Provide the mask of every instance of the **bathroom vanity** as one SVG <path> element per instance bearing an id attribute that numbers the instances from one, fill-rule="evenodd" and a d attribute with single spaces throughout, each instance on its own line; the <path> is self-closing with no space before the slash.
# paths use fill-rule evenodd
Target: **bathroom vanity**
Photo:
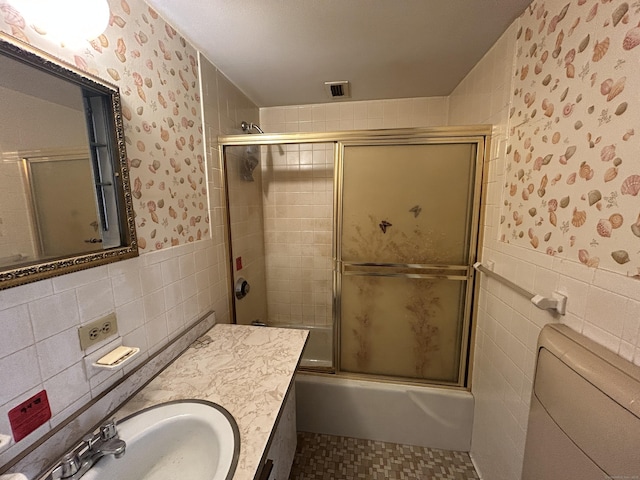
<path id="1" fill-rule="evenodd" d="M 156 404 L 183 399 L 195 399 L 211 401 L 220 405 L 230 412 L 237 422 L 240 434 L 240 454 L 233 480 L 267 479 L 286 479 L 295 451 L 296 438 L 295 423 L 295 401 L 293 389 L 293 378 L 309 333 L 305 330 L 269 328 L 235 325 L 216 325 L 194 343 L 170 365 L 124 405 L 114 416 L 119 419 L 145 408 Z M 264 469 L 273 466 L 271 475 Z"/>

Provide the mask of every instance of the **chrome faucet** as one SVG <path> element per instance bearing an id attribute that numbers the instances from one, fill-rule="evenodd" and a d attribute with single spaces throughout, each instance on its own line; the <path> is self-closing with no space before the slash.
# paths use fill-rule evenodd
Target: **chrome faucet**
<path id="1" fill-rule="evenodd" d="M 120 458 L 125 454 L 126 444 L 123 440 L 118 437 L 115 420 L 114 419 L 101 426 L 96 434 L 90 434 L 84 437 L 81 443 L 63 457 L 61 461 L 52 469 L 46 480 L 76 480 L 80 478 L 101 458 L 106 455 L 114 455 L 115 458 Z"/>

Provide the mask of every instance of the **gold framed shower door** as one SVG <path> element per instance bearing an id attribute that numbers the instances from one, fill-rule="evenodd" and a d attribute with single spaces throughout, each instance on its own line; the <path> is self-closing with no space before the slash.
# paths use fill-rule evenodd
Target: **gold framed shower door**
<path id="1" fill-rule="evenodd" d="M 333 279 L 334 367 L 333 372 L 345 376 L 403 383 L 431 384 L 457 388 L 468 388 L 472 350 L 473 326 L 471 320 L 473 312 L 474 276 L 473 264 L 476 260 L 479 243 L 481 215 L 482 182 L 484 167 L 484 160 L 489 151 L 491 127 L 483 125 L 464 127 L 441 127 L 333 132 L 222 136 L 218 138 L 221 158 L 224 154 L 224 147 L 236 145 L 269 145 L 307 143 L 334 143 L 334 180 Z M 469 187 L 471 191 L 469 214 L 465 220 L 469 225 L 466 233 L 464 262 L 441 262 L 430 259 L 415 261 L 403 261 L 399 259 L 378 262 L 344 258 L 341 244 L 343 233 L 343 204 L 342 194 L 344 185 L 343 166 L 345 148 L 356 146 L 441 145 L 466 143 L 474 146 L 473 173 L 469 179 Z M 342 307 L 346 295 L 351 295 L 354 286 L 349 283 L 363 279 L 372 279 L 392 286 L 391 290 L 406 291 L 422 287 L 435 291 L 442 290 L 453 298 L 463 312 L 456 331 L 460 338 L 454 342 L 458 358 L 455 364 L 447 367 L 451 375 L 421 379 L 421 375 L 397 375 L 382 368 L 368 373 L 359 372 L 352 368 L 344 368 L 341 350 L 344 341 Z M 419 311 L 424 306 L 416 305 L 414 310 Z M 396 286 L 396 281 L 402 282 L 405 286 Z"/>

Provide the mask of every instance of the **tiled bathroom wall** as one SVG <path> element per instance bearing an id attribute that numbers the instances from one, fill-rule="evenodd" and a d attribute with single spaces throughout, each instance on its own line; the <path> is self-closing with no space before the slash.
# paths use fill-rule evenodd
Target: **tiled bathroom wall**
<path id="1" fill-rule="evenodd" d="M 229 276 L 233 267 L 234 276 L 246 278 L 251 287 L 250 295 L 241 301 L 236 301 L 236 320 L 243 325 L 255 320 L 266 321 L 266 292 L 264 246 L 264 236 L 261 171 L 259 166 L 253 170 L 254 181 L 242 181 L 241 164 L 249 155 L 245 147 L 231 147 L 227 150 L 229 167 L 229 192 L 224 192 L 223 166 L 220 159 L 220 148 L 217 142 L 217 135 L 242 134 L 241 122 L 258 123 L 259 112 L 257 107 L 240 91 L 209 61 L 202 54 L 200 58 L 202 77 L 202 98 L 206 145 L 208 156 L 208 180 L 211 203 L 210 215 L 214 242 L 219 245 L 226 244 L 226 234 L 227 214 L 225 206 L 229 195 L 230 212 L 229 221 L 231 227 L 234 259 L 232 268 L 226 245 L 219 257 L 224 260 L 220 273 Z M 260 163 L 260 150 L 256 148 L 250 152 Z M 239 270 L 235 259 L 239 258 L 243 267 Z"/>
<path id="2" fill-rule="evenodd" d="M 332 324 L 332 223 L 333 144 L 303 144 L 299 145 L 271 146 L 263 148 L 263 169 L 262 173 L 267 277 L 267 293 L 269 321 L 275 324 L 286 325 L 328 326 Z"/>
<path id="3" fill-rule="evenodd" d="M 264 196 L 265 246 L 267 270 L 267 293 L 269 320 L 275 324 L 293 324 L 313 326 L 327 326 L 332 324 L 332 267 L 333 203 L 333 144 L 305 144 L 263 148 L 262 180 Z M 448 102 L 447 97 L 433 97 L 375 101 L 347 102 L 328 104 L 262 108 L 260 112 L 261 125 L 267 133 L 280 133 L 340 131 L 344 130 L 439 126 L 447 124 Z"/>
<path id="4" fill-rule="evenodd" d="M 394 99 L 371 101 L 342 101 L 333 103 L 280 107 L 260 108 L 261 126 L 269 133 L 322 132 L 392 128 L 426 127 L 447 125 L 448 116 L 448 97 L 422 97 L 418 98 Z"/>
<path id="5" fill-rule="evenodd" d="M 529 242 L 503 242 L 500 233 L 500 225 L 504 218 L 512 215 L 506 204 L 511 202 L 510 185 L 517 173 L 509 163 L 524 137 L 518 127 L 524 119 L 514 107 L 524 101 L 525 91 L 531 88 L 539 92 L 554 92 L 554 85 L 543 85 L 544 75 L 533 74 L 522 91 L 515 86 L 521 82 L 521 57 L 532 53 L 532 43 L 540 45 L 539 57 L 543 56 L 544 50 L 557 48 L 556 37 L 562 30 L 566 36 L 580 24 L 588 24 L 588 31 L 582 32 L 578 43 L 590 36 L 589 60 L 575 62 L 579 70 L 590 61 L 596 44 L 609 36 L 608 30 L 618 15 L 612 16 L 619 3 L 607 5 L 595 2 L 553 0 L 544 4 L 535 1 L 517 22 L 516 20 L 450 96 L 450 123 L 490 123 L 494 125 L 493 144 L 485 183 L 487 207 L 484 228 L 484 248 L 480 257 L 484 263 L 494 262 L 496 271 L 535 293 L 548 295 L 557 290 L 568 295 L 567 315 L 559 316 L 538 309 L 525 299 L 493 280 L 482 278 L 478 313 L 472 390 L 476 401 L 471 455 L 483 479 L 511 480 L 520 477 L 535 363 L 535 347 L 540 329 L 548 322 L 562 322 L 636 364 L 640 364 L 640 290 L 638 280 L 582 263 L 579 258 L 550 255 L 546 251 L 536 251 Z M 576 122 L 589 123 L 592 71 L 583 81 L 572 85 L 566 100 L 573 102 L 582 95 L 583 105 L 572 111 L 571 123 L 559 122 L 548 135 L 549 145 L 556 130 L 563 139 L 574 135 Z M 548 61 L 566 76 L 566 56 L 571 50 L 568 45 L 554 60 L 550 52 Z M 614 62 L 598 67 L 598 82 L 618 77 Z M 628 30 L 638 23 L 631 15 L 637 15 L 636 8 L 622 14 L 618 20 Z M 574 241 L 588 244 L 598 237 L 590 231 L 583 230 L 575 233 Z M 534 103 L 540 116 L 545 118 L 542 107 L 545 96 L 539 93 Z M 572 160 L 577 166 L 583 161 L 597 163 L 584 152 Z M 570 195 L 570 186 L 556 185 L 558 195 Z M 640 127 L 631 120 L 620 133 Z M 530 22 L 535 17 L 536 28 L 522 28 L 524 23 Z M 637 169 L 639 161 L 625 158 L 626 163 Z M 623 50 L 622 36 L 611 48 Z M 636 249 L 633 241 L 618 248 Z M 539 124 L 541 145 L 544 125 L 543 121 Z M 561 140 L 563 152 L 571 144 Z M 550 24 L 555 24 L 556 30 L 549 35 Z M 533 160 L 541 153 L 541 147 L 536 149 Z M 556 87 L 560 96 L 565 86 Z M 637 102 L 630 102 L 629 108 L 637 107 Z M 598 157 L 602 149 L 592 149 Z M 586 142 L 588 132 L 580 134 Z M 532 123 L 531 134 L 537 127 Z M 544 18 L 547 24 L 540 28 Z"/>
<path id="6" fill-rule="evenodd" d="M 205 134 L 202 127 L 199 64 L 195 49 L 141 0 L 111 1 L 112 21 L 103 37 L 79 50 L 59 45 L 27 25 L 8 0 L 0 0 L 0 30 L 117 84 L 122 94 L 127 146 L 132 172 L 138 233 L 149 240 L 140 257 L 0 291 L 0 433 L 11 434 L 6 412 L 42 389 L 47 390 L 53 416 L 50 421 L 0 455 L 1 466 L 89 401 L 105 392 L 124 375 L 121 371 L 113 375 L 101 374 L 87 379 L 83 357 L 104 345 L 100 344 L 84 352 L 80 350 L 77 327 L 115 311 L 123 344 L 142 348 L 142 354 L 123 372 L 127 373 L 206 313 L 215 310 L 217 322 L 229 322 L 226 248 L 224 244 L 224 208 L 216 141 L 219 133 L 235 133 L 240 120 L 257 121 L 258 109 L 212 65 L 203 59 L 209 70 L 202 92 L 205 97 Z M 114 407 L 158 369 L 169 357 L 152 361 L 153 365 L 112 393 L 90 411 L 59 434 L 29 463 L 29 456 L 20 465 L 29 465 L 33 474 L 74 439 Z M 155 87 L 147 87 L 146 77 L 154 81 L 158 74 L 164 77 Z M 205 144 L 211 161 L 204 163 Z M 136 72 L 144 77 L 141 90 Z M 125 66 L 118 58 L 124 54 L 128 60 Z M 148 213 L 157 212 L 158 223 Z"/>
<path id="7" fill-rule="evenodd" d="M 226 283 L 220 275 L 215 246 L 208 240 L 143 255 L 137 258 L 0 291 L 0 326 L 3 333 L 0 344 L 0 432 L 11 434 L 7 412 L 42 389 L 46 389 L 53 413 L 50 421 L 0 455 L 1 465 L 74 413 L 85 404 L 107 390 L 146 358 L 181 333 L 199 317 L 213 309 L 222 312 L 221 321 L 227 320 L 226 305 L 222 293 L 226 291 Z M 85 351 L 80 349 L 77 327 L 111 312 L 116 312 L 122 344 L 141 348 L 141 352 L 131 366 L 113 373 L 87 374 L 84 357 L 112 342 L 111 338 Z M 108 412 L 95 410 L 82 423 L 86 429 Z M 74 438 L 63 438 L 62 445 Z"/>

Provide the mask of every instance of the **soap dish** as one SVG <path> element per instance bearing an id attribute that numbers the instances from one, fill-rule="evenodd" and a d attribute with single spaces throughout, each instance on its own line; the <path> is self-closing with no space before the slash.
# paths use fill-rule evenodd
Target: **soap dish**
<path id="1" fill-rule="evenodd" d="M 124 363 L 129 361 L 140 352 L 140 348 L 136 347 L 130 347 L 120 346 L 102 357 L 92 364 L 94 367 L 104 369 L 116 369 L 122 367 Z"/>

